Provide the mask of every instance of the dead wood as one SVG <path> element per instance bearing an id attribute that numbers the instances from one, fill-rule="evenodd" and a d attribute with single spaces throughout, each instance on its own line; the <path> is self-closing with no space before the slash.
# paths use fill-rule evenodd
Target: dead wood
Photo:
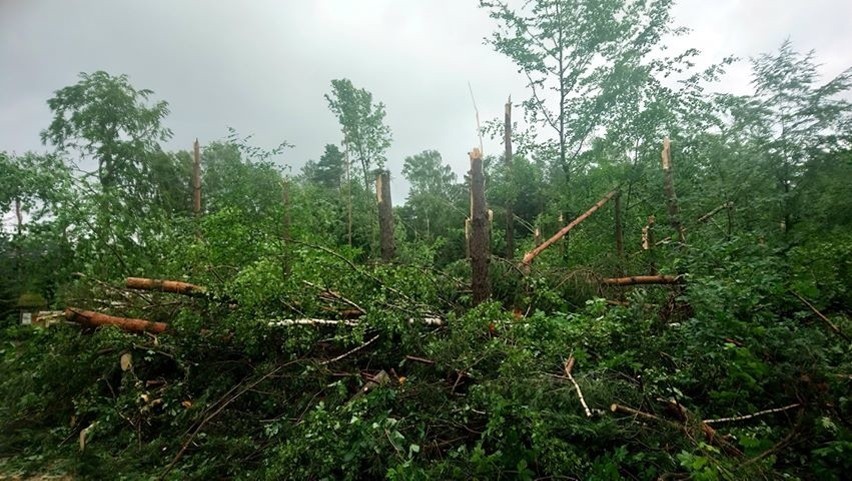
<path id="1" fill-rule="evenodd" d="M 65 316 L 67 320 L 80 324 L 87 327 L 115 326 L 127 331 L 134 332 L 148 332 L 156 334 L 165 332 L 169 328 L 167 324 L 160 322 L 154 322 L 142 319 L 128 318 L 113 316 L 91 311 L 68 307 L 65 311 Z"/>
<path id="2" fill-rule="evenodd" d="M 128 277 L 125 284 L 126 288 L 130 289 L 163 292 L 173 293 L 191 296 L 201 296 L 206 295 L 206 288 L 185 282 L 169 280 L 152 279 L 135 277 Z"/>
<path id="3" fill-rule="evenodd" d="M 535 248 L 524 255 L 521 265 L 523 267 L 528 267 L 536 256 L 563 237 L 575 227 L 585 220 L 605 204 L 616 194 L 617 190 L 613 190 L 607 194 L 587 211 L 573 220 L 550 238 Z"/>

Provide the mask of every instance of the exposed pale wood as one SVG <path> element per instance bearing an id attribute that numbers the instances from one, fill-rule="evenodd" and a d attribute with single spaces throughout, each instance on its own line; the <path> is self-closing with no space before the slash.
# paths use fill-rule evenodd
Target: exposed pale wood
<path id="1" fill-rule="evenodd" d="M 683 278 L 680 276 L 664 275 L 646 275 L 642 276 L 633 276 L 614 278 L 605 278 L 600 282 L 605 285 L 613 285 L 620 286 L 654 284 L 678 284 L 683 282 Z"/>
<path id="2" fill-rule="evenodd" d="M 803 297 L 797 293 L 793 291 L 790 292 L 805 304 L 824 322 L 829 326 L 829 328 L 846 341 L 848 342 L 852 341 L 848 335 L 847 335 L 836 325 L 827 317 L 823 314 L 812 304 Z"/>
<path id="3" fill-rule="evenodd" d="M 587 417 L 592 417 L 592 413 L 587 404 L 584 397 L 582 392 L 578 384 L 574 378 L 572 374 L 572 370 L 575 362 L 575 358 L 572 354 L 566 361 L 564 367 L 564 373 L 568 378 L 575 388 L 582 406 Z"/>
<path id="4" fill-rule="evenodd" d="M 674 187 L 671 157 L 670 139 L 666 137 L 663 142 L 663 147 L 661 155 L 664 174 L 664 187 L 667 198 L 667 203 L 670 223 L 677 233 L 681 244 L 685 244 L 685 231 L 682 223 L 680 219 L 680 211 Z"/>
<path id="5" fill-rule="evenodd" d="M 152 279 L 135 277 L 127 277 L 125 286 L 129 289 L 165 292 L 174 293 L 192 296 L 201 296 L 206 294 L 206 288 L 185 282 L 169 280 Z"/>
<path id="6" fill-rule="evenodd" d="M 613 190 L 607 194 L 587 211 L 572 221 L 549 239 L 524 255 L 521 265 L 525 267 L 529 266 L 535 257 L 539 255 L 544 250 L 567 234 L 572 229 L 590 216 L 599 209 L 614 196 L 617 190 Z"/>
<path id="7" fill-rule="evenodd" d="M 101 313 L 69 307 L 65 311 L 65 316 L 67 320 L 89 327 L 111 326 L 115 326 L 127 331 L 134 332 L 148 332 L 156 334 L 165 332 L 169 328 L 167 324 L 160 322 L 153 322 L 143 319 L 127 318 L 108 315 Z"/>
<path id="8" fill-rule="evenodd" d="M 471 209 L 472 210 L 471 221 L 470 259 L 471 257 L 473 302 L 477 304 L 488 299 L 491 292 L 489 274 L 490 250 L 488 232 L 488 219 L 485 195 L 485 179 L 483 169 L 481 151 L 475 148 L 469 154 L 471 167 L 470 174 Z"/>
<path id="9" fill-rule="evenodd" d="M 704 420 L 703 422 L 707 424 L 742 421 L 769 414 L 782 412 L 799 407 L 801 407 L 801 403 L 796 403 L 778 408 L 767 409 L 746 415 Z"/>

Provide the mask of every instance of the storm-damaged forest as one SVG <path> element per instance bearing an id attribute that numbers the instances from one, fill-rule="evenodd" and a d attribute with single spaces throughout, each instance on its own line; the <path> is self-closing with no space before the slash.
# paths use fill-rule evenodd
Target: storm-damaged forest
<path id="1" fill-rule="evenodd" d="M 802 51 L 781 37 L 774 50 L 748 58 L 721 57 L 708 67 L 696 67 L 697 49 L 671 47 L 673 38 L 689 40 L 672 16 L 670 0 L 536 0 L 518 5 L 483 0 L 478 13 L 491 19 L 493 32 L 472 32 L 523 75 L 526 88 L 499 98 L 500 117 L 482 118 L 470 107 L 470 142 L 451 152 L 412 151 L 396 173 L 385 166 L 395 137 L 385 114 L 395 108 L 345 75 L 329 80 L 316 110 L 339 121 L 339 142 L 315 148 L 323 154 L 294 168 L 290 138 L 262 146 L 247 132 L 225 129 L 217 139 L 181 139 L 187 150 L 172 151 L 167 100 L 120 72 L 88 71 L 46 99 L 51 121 L 42 126 L 40 152 L 0 152 L 0 202 L 4 219 L 0 242 L 0 478 L 119 479 L 699 479 L 842 479 L 852 470 L 852 102 L 852 70 L 831 77 L 821 76 L 819 52 Z M 749 67 L 749 93 L 730 92 L 725 71 L 738 64 Z"/>

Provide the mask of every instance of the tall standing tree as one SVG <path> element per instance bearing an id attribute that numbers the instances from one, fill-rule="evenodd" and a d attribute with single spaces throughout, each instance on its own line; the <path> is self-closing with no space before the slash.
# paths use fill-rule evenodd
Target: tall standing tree
<path id="1" fill-rule="evenodd" d="M 578 169 L 578 157 L 598 129 L 606 127 L 612 108 L 626 98 L 635 97 L 638 91 L 647 84 L 653 63 L 652 56 L 666 34 L 681 31 L 671 26 L 669 10 L 673 0 L 531 0 L 516 10 L 503 1 L 481 0 L 480 4 L 498 24 L 498 28 L 487 41 L 495 50 L 511 59 L 526 78 L 532 96 L 523 103 L 528 121 L 534 126 L 542 127 L 551 134 L 543 145 L 545 153 L 554 153 L 567 184 Z"/>
<path id="2" fill-rule="evenodd" d="M 374 103 L 372 94 L 368 90 L 356 88 L 349 79 L 338 79 L 331 82 L 333 92 L 325 95 L 330 109 L 337 117 L 341 126 L 344 137 L 343 141 L 349 156 L 349 162 L 360 162 L 365 189 L 369 191 L 372 177 L 371 173 L 373 169 L 383 169 L 386 160 L 385 153 L 391 144 L 391 132 L 389 127 L 384 124 L 385 112 L 385 106 L 382 102 Z"/>
<path id="3" fill-rule="evenodd" d="M 130 84 L 127 75 L 113 76 L 101 70 L 91 74 L 81 73 L 79 83 L 58 90 L 48 103 L 53 115 L 52 123 L 41 134 L 42 142 L 53 144 L 59 152 L 76 154 L 81 160 L 92 159 L 97 162 L 97 174 L 103 191 L 109 191 L 119 187 L 127 196 L 145 196 L 151 193 L 147 177 L 152 157 L 161 151 L 159 142 L 168 140 L 173 133 L 160 123 L 169 111 L 166 101 L 149 102 L 153 91 L 145 89 L 137 90 Z"/>
<path id="4" fill-rule="evenodd" d="M 848 149 L 852 146 L 848 132 L 852 125 L 852 104 L 842 96 L 852 90 L 852 69 L 848 69 L 824 84 L 820 84 L 818 68 L 813 51 L 803 55 L 796 51 L 787 39 L 776 54 L 763 54 L 752 60 L 755 91 L 752 106 L 753 132 L 762 146 L 780 191 L 779 205 L 784 232 L 791 230 L 795 220 L 795 199 L 796 189 L 808 161 L 816 155 Z"/>

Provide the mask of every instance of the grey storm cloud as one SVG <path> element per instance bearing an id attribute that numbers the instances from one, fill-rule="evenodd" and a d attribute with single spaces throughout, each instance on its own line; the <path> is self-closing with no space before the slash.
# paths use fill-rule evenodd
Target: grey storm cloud
<path id="1" fill-rule="evenodd" d="M 0 151 L 44 150 L 38 135 L 51 119 L 46 103 L 53 91 L 76 82 L 78 73 L 99 70 L 128 75 L 135 87 L 155 90 L 155 98 L 169 101 L 171 113 L 165 122 L 176 134 L 166 148 L 187 150 L 196 136 L 204 142 L 223 138 L 229 125 L 244 135 L 254 134 L 253 143 L 269 148 L 284 140 L 296 145 L 278 160 L 297 171 L 307 160 L 319 158 L 325 144 L 340 142 L 339 128 L 324 99 L 332 79 L 346 77 L 385 103 L 394 141 L 388 156 L 394 180 L 396 202 L 401 201 L 407 188 L 400 174 L 404 158 L 428 148 L 438 150 L 459 175 L 465 170 L 466 152 L 478 142 L 468 81 L 473 88 L 482 121 L 502 115 L 502 105 L 510 93 L 515 100 L 527 97 L 523 79 L 510 62 L 482 43 L 494 26 L 475 0 L 348 0 L 220 2 L 159 0 L 140 2 L 108 0 L 56 1 L 0 0 Z M 852 1 L 748 0 L 687 0 L 675 5 L 676 22 L 693 30 L 675 41 L 674 48 L 696 47 L 703 51 L 702 61 L 708 64 L 732 53 L 744 58 L 775 49 L 789 36 L 798 50 L 816 49 L 825 76 L 833 76 L 852 64 L 852 30 L 846 25 L 852 16 Z M 740 93 L 748 92 L 748 65 L 733 67 L 723 89 Z M 495 142 L 486 142 L 486 152 L 500 149 Z"/>

